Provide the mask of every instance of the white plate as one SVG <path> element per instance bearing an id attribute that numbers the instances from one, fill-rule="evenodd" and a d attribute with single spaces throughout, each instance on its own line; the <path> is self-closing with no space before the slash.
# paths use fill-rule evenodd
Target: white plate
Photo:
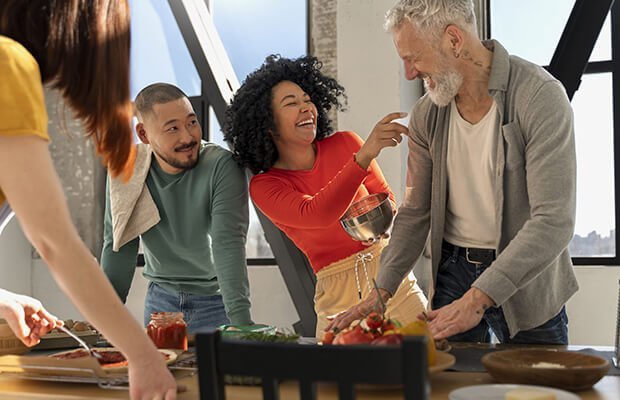
<path id="1" fill-rule="evenodd" d="M 556 400 L 580 400 L 580 397 L 572 393 L 562 390 L 541 386 L 506 384 L 487 384 L 483 385 L 469 386 L 454 390 L 449 395 L 449 400 L 504 400 L 507 392 L 516 389 L 528 389 L 551 392 L 556 395 Z"/>

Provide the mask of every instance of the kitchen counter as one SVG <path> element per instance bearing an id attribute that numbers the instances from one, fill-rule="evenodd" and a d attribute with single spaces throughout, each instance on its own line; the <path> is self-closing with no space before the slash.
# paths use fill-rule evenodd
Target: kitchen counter
<path id="1" fill-rule="evenodd" d="M 129 398 L 127 390 L 113 390 L 100 388 L 93 384 L 86 384 L 47 382 L 19 379 L 13 376 L 5 374 L 0 374 L 0 399 L 125 399 Z M 431 390 L 431 400 L 447 400 L 450 392 L 458 388 L 474 385 L 496 383 L 487 372 L 463 372 L 445 371 L 434 374 L 430 377 Z M 584 400 L 620 400 L 620 375 L 613 376 L 607 375 L 589 390 L 576 393 Z M 397 388 L 365 388 L 358 390 L 358 400 L 391 400 L 402 399 L 402 394 Z M 262 399 L 260 386 L 236 386 L 228 385 L 226 388 L 228 400 L 258 400 Z M 178 400 L 191 399 L 199 399 L 197 376 L 187 376 L 187 372 L 182 372 L 177 382 L 188 390 L 178 394 Z M 337 400 L 337 386 L 328 384 L 319 385 L 319 400 Z M 286 382 L 281 385 L 281 398 L 288 400 L 298 399 L 297 385 L 293 382 Z M 569 350 L 576 350 L 581 349 L 572 345 Z M 611 348 L 596 348 L 600 350 L 610 350 Z M 464 345 L 469 346 L 481 347 L 481 345 Z M 458 348 L 464 344 L 454 344 Z"/>

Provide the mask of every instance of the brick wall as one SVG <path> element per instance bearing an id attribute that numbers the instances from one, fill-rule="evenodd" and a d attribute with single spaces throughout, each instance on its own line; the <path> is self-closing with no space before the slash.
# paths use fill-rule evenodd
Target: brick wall
<path id="1" fill-rule="evenodd" d="M 322 70 L 327 76 L 337 78 L 337 0 L 309 0 L 310 4 L 310 54 L 316 56 L 323 64 Z M 335 128 L 338 126 L 337 113 L 332 109 L 329 116 L 333 122 L 332 126 Z"/>

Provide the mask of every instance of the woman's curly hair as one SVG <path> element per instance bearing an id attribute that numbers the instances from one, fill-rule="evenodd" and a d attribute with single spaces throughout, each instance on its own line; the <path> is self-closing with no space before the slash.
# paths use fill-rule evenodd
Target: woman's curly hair
<path id="1" fill-rule="evenodd" d="M 328 77 L 320 72 L 323 63 L 313 56 L 306 56 L 295 59 L 284 58 L 277 55 L 269 55 L 259 69 L 249 74 L 235 95 L 225 114 L 223 129 L 224 138 L 230 144 L 235 161 L 243 168 L 248 168 L 255 174 L 269 170 L 279 157 L 277 149 L 270 132 L 276 129 L 271 105 L 272 99 L 272 88 L 282 81 L 291 81 L 300 86 L 310 97 L 318 110 L 316 140 L 322 140 L 333 132 L 327 113 L 333 107 L 339 110 L 345 109 L 339 98 L 343 98 L 346 105 L 344 89 L 335 79 Z"/>

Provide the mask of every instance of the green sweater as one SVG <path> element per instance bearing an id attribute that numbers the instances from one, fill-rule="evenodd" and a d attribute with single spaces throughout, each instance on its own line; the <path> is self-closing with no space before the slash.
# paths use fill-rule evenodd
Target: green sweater
<path id="1" fill-rule="evenodd" d="M 214 144 L 204 142 L 195 168 L 173 175 L 164 172 L 154 156 L 146 181 L 151 195 L 158 209 L 161 219 L 156 225 L 141 235 L 145 261 L 143 276 L 168 290 L 200 295 L 222 295 L 228 317 L 233 324 L 251 324 L 248 277 L 246 268 L 245 245 L 248 223 L 248 198 L 246 177 L 233 160 L 230 152 Z M 109 184 L 106 190 L 106 203 L 104 223 L 104 243 L 101 258 L 102 267 L 121 299 L 125 302 L 134 274 L 139 241 L 138 237 L 121 247 L 117 253 L 112 250 L 112 220 L 110 208 Z"/>

